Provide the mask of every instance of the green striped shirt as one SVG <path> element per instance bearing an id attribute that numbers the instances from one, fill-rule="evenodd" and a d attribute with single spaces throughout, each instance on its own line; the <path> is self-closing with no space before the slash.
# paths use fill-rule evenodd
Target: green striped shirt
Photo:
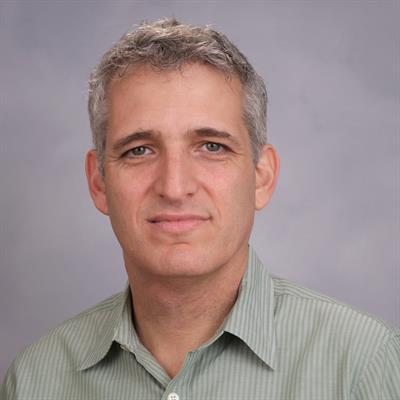
<path id="1" fill-rule="evenodd" d="M 187 354 L 183 367 L 177 376 L 171 379 L 139 341 L 132 322 L 131 292 L 128 285 L 124 291 L 106 300 L 62 324 L 22 352 L 10 366 L 0 390 L 0 399 L 39 400 L 163 399 L 168 400 L 244 399 L 253 400 L 260 399 L 279 400 L 400 399 L 400 332 L 380 321 L 329 298 L 270 275 L 250 247 L 248 267 L 243 278 L 237 301 L 217 333 L 210 341 Z"/>

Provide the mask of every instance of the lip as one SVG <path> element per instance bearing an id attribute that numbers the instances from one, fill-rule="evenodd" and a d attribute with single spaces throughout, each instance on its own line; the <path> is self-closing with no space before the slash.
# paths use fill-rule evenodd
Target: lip
<path id="1" fill-rule="evenodd" d="M 195 229 L 199 227 L 203 224 L 210 220 L 210 217 L 202 215 L 194 214 L 158 214 L 153 217 L 148 219 L 148 222 L 155 228 L 168 233 L 181 233 L 190 231 Z"/>

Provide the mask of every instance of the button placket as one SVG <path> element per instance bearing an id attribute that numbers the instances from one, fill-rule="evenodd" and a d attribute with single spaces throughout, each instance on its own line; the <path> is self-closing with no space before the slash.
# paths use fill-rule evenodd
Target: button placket
<path id="1" fill-rule="evenodd" d="M 166 388 L 165 393 L 162 399 L 169 400 L 182 400 L 186 399 L 187 394 L 185 390 L 181 385 L 187 378 L 190 371 L 191 367 L 198 357 L 199 353 L 196 349 L 195 351 L 190 351 L 187 355 L 183 366 L 180 372 L 175 378 L 171 380 L 169 384 Z M 179 391 L 182 390 L 182 392 Z M 168 393 L 168 395 L 165 394 Z"/>
<path id="2" fill-rule="evenodd" d="M 179 395 L 177 393 L 173 392 L 171 393 L 169 393 L 167 397 L 167 400 L 179 400 Z"/>

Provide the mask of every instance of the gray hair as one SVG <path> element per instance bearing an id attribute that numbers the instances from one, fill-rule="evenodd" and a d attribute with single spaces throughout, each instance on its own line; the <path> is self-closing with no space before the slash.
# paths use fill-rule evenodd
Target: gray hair
<path id="1" fill-rule="evenodd" d="M 91 73 L 89 84 L 88 108 L 94 146 L 97 152 L 100 172 L 104 175 L 104 164 L 107 130 L 107 101 L 106 97 L 107 87 L 112 78 L 117 74 L 121 78 L 125 73 L 133 71 L 132 67 L 147 64 L 161 70 L 178 69 L 188 62 L 197 62 L 210 65 L 225 73 L 227 77 L 235 75 L 239 78 L 243 86 L 244 96 L 243 115 L 244 121 L 249 133 L 254 164 L 258 162 L 262 146 L 267 143 L 266 130 L 266 116 L 267 94 L 264 82 L 244 56 L 232 42 L 223 34 L 213 29 L 209 26 L 203 27 L 183 24 L 172 18 L 158 20 L 152 23 L 143 22 L 135 31 L 128 32 L 105 53 L 100 62 Z"/>

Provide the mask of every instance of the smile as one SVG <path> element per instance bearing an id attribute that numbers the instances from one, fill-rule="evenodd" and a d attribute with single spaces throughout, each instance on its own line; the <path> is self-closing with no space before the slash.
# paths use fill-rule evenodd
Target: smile
<path id="1" fill-rule="evenodd" d="M 188 214 L 161 214 L 149 219 L 149 222 L 156 228 L 162 231 L 170 233 L 180 233 L 187 232 L 193 230 L 197 228 L 209 220 L 211 218 L 205 216 Z"/>

